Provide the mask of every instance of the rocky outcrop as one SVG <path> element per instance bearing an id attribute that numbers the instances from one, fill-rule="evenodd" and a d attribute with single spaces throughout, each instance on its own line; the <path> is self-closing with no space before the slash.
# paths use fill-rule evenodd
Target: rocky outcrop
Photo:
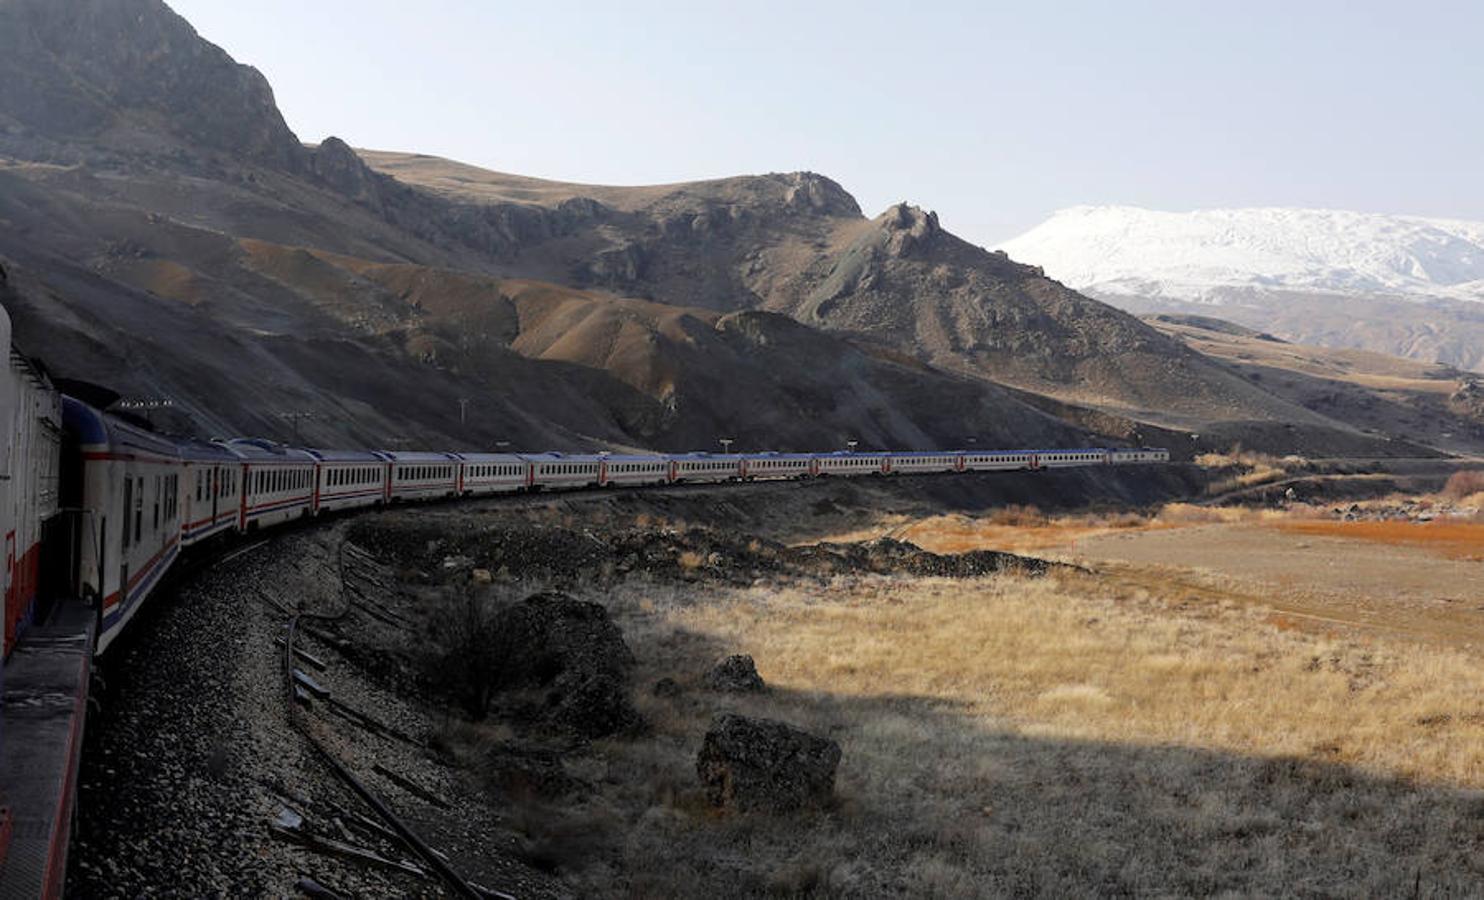
<path id="1" fill-rule="evenodd" d="M 540 593 L 503 609 L 494 617 L 490 630 L 500 661 L 495 683 L 500 688 L 537 688 L 543 690 L 542 717 L 552 724 L 586 737 L 597 737 L 637 729 L 643 722 L 629 698 L 628 675 L 634 660 L 620 630 L 600 604 L 580 601 L 562 593 Z"/>
<path id="2" fill-rule="evenodd" d="M 561 676 L 573 673 L 625 676 L 635 660 L 623 637 L 621 629 L 612 621 L 604 607 L 596 603 L 580 601 L 560 592 L 544 592 L 507 607 L 496 616 L 493 629 L 505 654 L 501 682 L 508 686 L 548 686 Z"/>
<path id="3" fill-rule="evenodd" d="M 805 808 L 827 806 L 833 798 L 835 775 L 842 754 L 838 744 L 778 721 L 725 714 L 714 720 L 704 739 L 697 758 L 697 772 L 711 805 L 745 811 L 790 812 Z"/>
<path id="4" fill-rule="evenodd" d="M 234 62 L 223 50 L 199 38 L 190 25 L 159 0 L 8 0 L 0 5 L 0 108 L 0 152 L 28 158 L 86 161 L 113 154 L 198 159 L 202 149 L 297 173 L 305 167 L 307 154 L 279 114 L 269 82 L 254 68 Z"/>
<path id="5" fill-rule="evenodd" d="M 757 672 L 753 658 L 749 655 L 732 655 L 721 661 L 708 672 L 704 679 L 705 686 L 710 690 L 729 693 L 758 693 L 766 691 L 766 684 Z"/>

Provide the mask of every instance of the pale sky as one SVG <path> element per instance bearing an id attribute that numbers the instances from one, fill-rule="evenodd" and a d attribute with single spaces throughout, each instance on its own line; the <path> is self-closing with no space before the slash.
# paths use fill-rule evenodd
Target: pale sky
<path id="1" fill-rule="evenodd" d="M 268 76 L 289 125 L 307 142 L 335 134 L 355 146 L 435 154 L 502 171 L 581 182 L 641 184 L 770 171 L 813 170 L 835 178 L 873 215 L 901 199 L 938 211 L 944 226 L 978 243 L 994 244 L 1031 227 L 1057 209 L 1077 204 L 1127 204 L 1174 210 L 1227 206 L 1301 206 L 1484 219 L 1484 2 L 1172 2 L 672 2 L 515 3 L 485 0 L 166 0 L 208 39 Z"/>

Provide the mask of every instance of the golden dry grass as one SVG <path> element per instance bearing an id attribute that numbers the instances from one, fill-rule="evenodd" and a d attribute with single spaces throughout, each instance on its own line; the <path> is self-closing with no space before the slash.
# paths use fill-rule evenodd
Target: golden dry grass
<path id="1" fill-rule="evenodd" d="M 1173 615 L 1160 598 L 1137 589 L 1130 593 L 1083 575 L 1033 580 L 1005 577 L 970 584 L 931 579 L 905 587 L 891 580 L 857 582 L 815 595 L 806 592 L 673 610 L 668 621 L 765 658 L 772 683 L 803 692 L 826 690 L 845 697 L 907 694 L 951 702 L 1039 737 L 1185 746 L 1261 755 L 1311 755 L 1321 746 L 1326 757 L 1354 763 L 1373 773 L 1484 787 L 1484 717 L 1475 699 L 1484 694 L 1484 670 L 1476 657 L 1404 644 L 1366 647 L 1264 627 L 1262 611 L 1231 609 L 1213 620 Z M 1449 715 L 1456 727 L 1424 735 L 1416 726 L 1417 720 Z"/>
<path id="2" fill-rule="evenodd" d="M 639 702 L 654 729 L 648 740 L 601 742 L 595 795 L 560 813 L 556 834 L 592 827 L 618 829 L 603 852 L 587 852 L 565 872 L 579 893 L 615 896 L 751 895 L 872 896 L 1396 894 L 1414 887 L 1460 895 L 1484 890 L 1484 821 L 1476 814 L 1484 785 L 1484 672 L 1476 655 L 1404 642 L 1347 642 L 1286 629 L 1262 610 L 1190 600 L 1190 586 L 1144 586 L 1069 572 L 1041 579 L 1005 576 L 975 581 L 860 577 L 814 586 L 711 591 L 703 600 L 672 586 L 630 585 L 609 600 L 641 660 Z M 779 718 L 841 742 L 840 805 L 824 813 L 783 818 L 719 815 L 700 803 L 693 776 L 694 754 L 711 715 L 724 709 Z M 699 689 L 700 675 L 719 655 L 752 653 L 773 691 L 763 696 L 714 695 Z M 687 690 L 678 698 L 652 697 L 642 686 L 659 677 L 676 677 Z"/>

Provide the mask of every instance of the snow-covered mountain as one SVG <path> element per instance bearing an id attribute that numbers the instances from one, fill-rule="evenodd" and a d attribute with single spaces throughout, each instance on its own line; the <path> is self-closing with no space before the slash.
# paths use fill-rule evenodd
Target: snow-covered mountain
<path id="1" fill-rule="evenodd" d="M 1129 207 L 1104 206 L 1067 208 L 1026 233 L 998 247 L 1015 260 L 1042 266 L 1049 275 L 1071 287 L 1107 298 L 1120 296 L 1221 303 L 1235 289 L 1401 298 L 1484 301 L 1484 222 L 1318 210 L 1275 208 L 1218 209 L 1176 213 Z"/>

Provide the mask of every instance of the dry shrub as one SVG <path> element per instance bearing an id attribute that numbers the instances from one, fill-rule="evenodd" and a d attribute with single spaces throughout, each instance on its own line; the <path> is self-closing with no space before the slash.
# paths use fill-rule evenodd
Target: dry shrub
<path id="1" fill-rule="evenodd" d="M 702 568 L 705 564 L 705 558 L 698 552 L 691 550 L 687 550 L 680 553 L 677 559 L 677 565 L 682 571 L 691 572 Z"/>
<path id="2" fill-rule="evenodd" d="M 993 525 L 1023 527 L 1038 526 L 1046 524 L 1048 518 L 1034 505 L 1012 505 L 994 510 L 985 519 L 988 523 Z"/>
<path id="3" fill-rule="evenodd" d="M 1462 501 L 1469 500 L 1472 506 L 1472 495 L 1484 494 L 1484 470 L 1462 470 L 1451 475 L 1441 491 L 1442 496 L 1454 501 Z"/>
<path id="4" fill-rule="evenodd" d="M 497 605 L 493 592 L 475 590 L 469 586 L 450 586 L 444 593 L 441 614 L 432 618 L 432 637 L 425 660 L 429 677 L 435 686 L 454 698 L 469 716 L 477 720 L 485 717 L 503 656 L 494 624 Z"/>

